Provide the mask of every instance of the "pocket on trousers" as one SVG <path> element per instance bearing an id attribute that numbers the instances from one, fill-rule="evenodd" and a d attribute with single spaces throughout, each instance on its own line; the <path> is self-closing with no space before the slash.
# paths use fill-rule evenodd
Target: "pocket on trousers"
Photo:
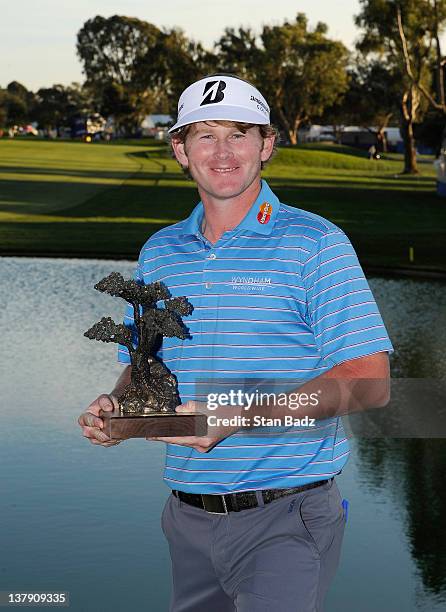
<path id="1" fill-rule="evenodd" d="M 162 511 L 161 518 L 160 523 L 161 521 L 161 528 L 165 536 L 166 534 L 166 514 L 169 503 L 172 496 L 172 493 L 167 499 L 165 503 L 164 507 Z"/>
<path id="2" fill-rule="evenodd" d="M 333 541 L 337 522 L 342 514 L 342 506 L 339 498 L 339 508 L 335 501 L 335 497 L 333 494 L 337 492 L 337 486 L 333 491 L 333 482 L 318 489 L 313 490 L 303 498 L 298 508 L 297 517 L 301 524 L 309 541 L 312 545 L 318 555 L 322 555 L 331 545 Z"/>

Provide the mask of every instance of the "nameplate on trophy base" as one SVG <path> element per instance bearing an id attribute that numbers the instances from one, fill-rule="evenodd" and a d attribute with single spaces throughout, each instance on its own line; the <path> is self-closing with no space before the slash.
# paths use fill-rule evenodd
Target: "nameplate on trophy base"
<path id="1" fill-rule="evenodd" d="M 103 432 L 109 437 L 113 439 L 143 438 L 150 437 L 172 437 L 203 436 L 207 434 L 207 415 L 199 413 L 163 413 L 139 414 L 123 413 L 119 408 L 112 411 L 101 411 L 100 416 L 104 423 Z"/>

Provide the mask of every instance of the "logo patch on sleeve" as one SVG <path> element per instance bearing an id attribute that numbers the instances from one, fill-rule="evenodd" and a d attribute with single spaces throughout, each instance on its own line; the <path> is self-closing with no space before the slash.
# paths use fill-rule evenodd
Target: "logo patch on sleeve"
<path id="1" fill-rule="evenodd" d="M 272 206 L 269 202 L 264 202 L 264 203 L 260 205 L 259 211 L 257 215 L 257 219 L 259 223 L 263 225 L 268 223 L 270 219 L 272 211 Z"/>

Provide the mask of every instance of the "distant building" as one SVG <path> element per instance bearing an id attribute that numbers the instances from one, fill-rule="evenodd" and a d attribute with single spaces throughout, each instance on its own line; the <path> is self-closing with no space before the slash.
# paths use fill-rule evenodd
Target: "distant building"
<path id="1" fill-rule="evenodd" d="M 385 129 L 386 137 L 389 148 L 396 150 L 400 145 L 403 141 L 400 131 L 398 127 L 389 127 Z"/>
<path id="2" fill-rule="evenodd" d="M 369 149 L 369 147 L 376 144 L 376 134 L 362 127 L 356 126 L 344 126 L 340 134 L 339 142 L 344 145 L 356 147 L 364 149 Z"/>
<path id="3" fill-rule="evenodd" d="M 329 125 L 325 126 L 314 124 L 309 127 L 304 128 L 298 131 L 298 141 L 302 143 L 309 142 L 336 142 L 336 137 L 334 127 Z"/>
<path id="4" fill-rule="evenodd" d="M 371 146 L 376 144 L 377 140 L 376 135 L 378 128 L 372 125 L 369 129 L 358 126 L 344 126 L 340 134 L 339 142 L 344 145 L 367 149 Z M 401 151 L 403 146 L 403 141 L 401 137 L 399 128 L 395 127 L 388 127 L 384 129 L 387 142 L 387 149 L 390 151 Z"/>
<path id="5" fill-rule="evenodd" d="M 298 141 L 302 143 L 309 142 L 336 142 L 344 145 L 356 147 L 368 150 L 370 146 L 376 145 L 376 136 L 377 128 L 371 126 L 370 129 L 360 126 L 343 126 L 321 125 L 314 124 L 309 127 L 301 129 L 298 133 Z M 398 127 L 389 127 L 384 129 L 387 139 L 388 149 L 394 151 L 402 149 L 403 142 Z"/>
<path id="6" fill-rule="evenodd" d="M 152 115 L 147 115 L 144 119 L 141 124 L 141 135 L 146 136 L 153 137 L 160 140 L 164 139 L 167 132 L 168 127 L 173 123 L 173 119 L 170 115 L 164 114 L 154 114 Z"/>

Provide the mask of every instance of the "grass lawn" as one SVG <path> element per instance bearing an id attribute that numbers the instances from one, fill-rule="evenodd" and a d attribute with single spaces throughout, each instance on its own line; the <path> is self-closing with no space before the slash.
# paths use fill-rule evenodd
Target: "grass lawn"
<path id="1" fill-rule="evenodd" d="M 89 145 L 78 142 L 54 142 L 16 139 L 0 141 L 0 254 L 40 254 L 93 257 L 126 257 L 134 259 L 148 236 L 162 227 L 186 217 L 199 198 L 194 184 L 184 178 L 165 145 L 148 140 Z M 365 266 L 410 266 L 446 270 L 446 200 L 437 196 L 432 159 L 420 158 L 421 175 L 415 177 L 398 175 L 402 168 L 401 158 L 394 155 L 387 160 L 369 161 L 365 153 L 343 146 L 314 144 L 281 149 L 263 174 L 283 202 L 318 213 L 334 222 L 348 234 Z M 414 254 L 413 264 L 409 260 L 410 246 Z"/>

